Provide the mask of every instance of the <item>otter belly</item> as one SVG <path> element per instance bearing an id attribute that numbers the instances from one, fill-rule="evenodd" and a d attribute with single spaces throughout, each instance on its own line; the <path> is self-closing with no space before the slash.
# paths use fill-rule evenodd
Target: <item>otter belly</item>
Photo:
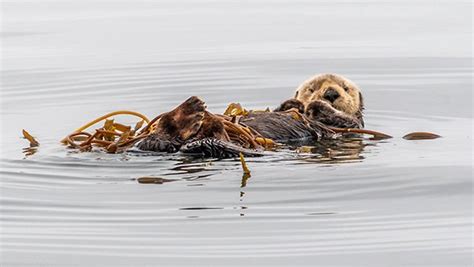
<path id="1" fill-rule="evenodd" d="M 303 120 L 295 119 L 290 113 L 280 112 L 259 112 L 257 113 L 250 113 L 240 119 L 239 123 L 246 126 L 250 127 L 264 137 L 279 142 L 285 143 L 293 141 L 316 140 L 321 136 L 320 132 L 316 129 L 306 124 Z"/>

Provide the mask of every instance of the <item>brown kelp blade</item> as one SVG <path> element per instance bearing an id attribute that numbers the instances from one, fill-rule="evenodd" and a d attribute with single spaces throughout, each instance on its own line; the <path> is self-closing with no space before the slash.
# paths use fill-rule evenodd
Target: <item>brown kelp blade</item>
<path id="1" fill-rule="evenodd" d="M 30 147 L 35 147 L 39 146 L 39 142 L 29 133 L 25 130 L 23 129 L 22 131 L 24 138 L 28 140 L 30 143 Z"/>
<path id="2" fill-rule="evenodd" d="M 244 174 L 249 174 L 251 173 L 247 165 L 243 155 L 244 154 L 240 153 L 240 160 Z"/>
<path id="3" fill-rule="evenodd" d="M 131 127 L 130 125 L 126 125 L 119 123 L 114 123 L 113 126 L 115 129 L 121 132 L 126 132 L 131 131 Z"/>
<path id="4" fill-rule="evenodd" d="M 115 132 L 114 121 L 114 119 L 108 120 L 110 119 L 106 119 L 104 123 L 103 129 L 106 131 L 113 132 Z M 104 139 L 108 141 L 114 141 L 115 139 L 115 135 L 112 133 L 105 133 L 104 135 Z"/>
<path id="5" fill-rule="evenodd" d="M 428 132 L 413 132 L 408 134 L 407 133 L 404 137 L 403 135 L 403 139 L 408 140 L 427 140 L 440 138 L 441 136 L 437 134 Z"/>
<path id="6" fill-rule="evenodd" d="M 134 128 L 134 132 L 136 132 L 140 129 L 141 129 L 145 122 L 146 121 L 142 120 L 137 123 L 136 124 Z"/>
<path id="7" fill-rule="evenodd" d="M 379 140 L 392 138 L 393 137 L 389 135 L 381 132 L 370 130 L 364 129 L 346 128 L 328 127 L 328 128 L 337 133 L 349 133 L 364 134 L 368 134 L 373 136 L 373 138 Z"/>
<path id="8" fill-rule="evenodd" d="M 271 149 L 276 147 L 276 144 L 272 139 L 260 137 L 255 138 L 255 140 L 259 145 L 260 145 L 266 149 Z"/>
<path id="9" fill-rule="evenodd" d="M 243 116 L 248 114 L 248 111 L 242 107 L 240 103 L 230 103 L 227 108 L 224 112 L 223 114 L 227 116 L 238 116 L 242 115 Z"/>

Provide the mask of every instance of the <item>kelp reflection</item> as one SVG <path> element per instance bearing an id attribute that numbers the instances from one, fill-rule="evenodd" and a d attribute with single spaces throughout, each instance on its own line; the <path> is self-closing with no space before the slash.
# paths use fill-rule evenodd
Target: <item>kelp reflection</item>
<path id="1" fill-rule="evenodd" d="M 26 158 L 33 155 L 38 151 L 38 147 L 26 147 L 22 149 L 22 153 L 25 155 L 25 159 Z"/>

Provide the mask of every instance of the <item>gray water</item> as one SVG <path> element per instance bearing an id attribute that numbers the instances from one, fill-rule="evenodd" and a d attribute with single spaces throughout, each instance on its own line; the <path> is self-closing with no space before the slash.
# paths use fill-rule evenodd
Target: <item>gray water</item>
<path id="1" fill-rule="evenodd" d="M 223 265 L 396 266 L 472 266 L 472 122 L 472 3 L 468 1 L 255 1 L 2 1 L 2 50 L 1 89 L 0 266 L 126 266 Z M 275 107 L 290 96 L 298 84 L 312 75 L 320 72 L 335 72 L 347 76 L 362 88 L 366 104 L 366 128 L 392 134 L 394 139 L 378 141 L 368 139 L 346 140 L 321 148 L 313 154 L 284 151 L 247 161 L 252 172 L 250 179 L 243 179 L 238 160 L 190 160 L 179 155 L 147 156 L 130 153 L 114 155 L 101 152 L 79 153 L 61 146 L 60 139 L 86 121 L 113 110 L 128 109 L 139 111 L 150 117 L 169 110 L 193 94 L 200 96 L 212 112 L 222 112 L 229 102 L 239 102 L 248 109 Z M 28 143 L 20 138 L 22 128 L 29 130 L 42 144 L 34 155 L 27 156 L 22 152 Z M 444 136 L 437 140 L 409 141 L 400 138 L 411 131 L 430 131 Z M 136 177 L 155 176 L 173 180 L 162 184 L 138 184 Z M 126 123 L 135 123 L 131 118 L 117 118 Z"/>

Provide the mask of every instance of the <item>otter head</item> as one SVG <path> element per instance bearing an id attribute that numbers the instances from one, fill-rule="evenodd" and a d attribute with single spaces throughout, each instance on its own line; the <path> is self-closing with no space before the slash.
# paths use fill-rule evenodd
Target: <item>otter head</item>
<path id="1" fill-rule="evenodd" d="M 303 103 L 307 107 L 310 103 L 318 100 L 326 102 L 336 109 L 347 114 L 361 118 L 363 109 L 363 102 L 362 95 L 358 87 L 351 81 L 337 74 L 320 74 L 308 79 L 299 86 L 296 91 L 295 98 Z"/>

